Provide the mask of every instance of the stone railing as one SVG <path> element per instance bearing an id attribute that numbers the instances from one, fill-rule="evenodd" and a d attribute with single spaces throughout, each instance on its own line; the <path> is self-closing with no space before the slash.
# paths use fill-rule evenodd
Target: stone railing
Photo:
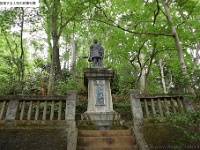
<path id="1" fill-rule="evenodd" d="M 130 94 L 132 107 L 133 117 L 135 119 L 141 119 L 150 117 L 154 117 L 158 116 L 161 117 L 165 117 L 177 112 L 182 113 L 183 113 L 190 110 L 194 110 L 192 104 L 192 103 L 182 96 L 178 95 L 140 95 L 138 90 L 131 90 Z"/>
<path id="2" fill-rule="evenodd" d="M 134 122 L 133 130 L 136 136 L 136 140 L 140 150 L 148 150 L 149 148 L 143 136 L 143 121 L 145 118 L 156 117 L 166 117 L 174 113 L 178 112 L 183 113 L 190 110 L 194 110 L 192 104 L 193 103 L 189 101 L 185 98 L 179 95 L 147 95 L 140 95 L 140 94 L 139 90 L 135 89 L 136 90 L 131 90 L 130 93 L 131 106 L 133 117 L 133 124 Z"/>
<path id="3" fill-rule="evenodd" d="M 44 120 L 42 121 L 49 120 L 75 120 L 76 95 L 74 91 L 68 91 L 66 96 L 6 96 L 0 97 L 0 120 Z"/>
<path id="4" fill-rule="evenodd" d="M 66 149 L 75 150 L 76 148 L 77 133 L 75 117 L 76 99 L 76 91 L 67 91 L 67 94 L 64 96 L 0 96 L 0 134 L 1 132 L 0 141 L 0 149 L 50 149 L 53 147 L 60 149 Z M 9 137 L 10 141 L 4 142 Z"/>

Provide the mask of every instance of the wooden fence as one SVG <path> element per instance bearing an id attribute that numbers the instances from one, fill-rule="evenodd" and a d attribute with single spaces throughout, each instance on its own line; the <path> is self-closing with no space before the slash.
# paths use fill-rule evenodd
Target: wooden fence
<path id="1" fill-rule="evenodd" d="M 6 96 L 0 97 L 0 120 L 67 120 L 72 119 L 70 120 L 75 120 L 75 109 L 76 93 L 73 91 L 68 91 L 67 95 L 65 96 L 13 96 Z"/>

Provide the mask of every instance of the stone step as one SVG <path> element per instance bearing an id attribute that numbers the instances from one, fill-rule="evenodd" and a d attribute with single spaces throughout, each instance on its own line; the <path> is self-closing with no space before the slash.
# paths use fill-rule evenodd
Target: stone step
<path id="1" fill-rule="evenodd" d="M 123 147 L 113 147 L 99 148 L 95 147 L 97 148 L 92 147 L 94 148 L 82 147 L 77 147 L 77 150 L 138 150 L 138 147 L 133 145 L 132 147 L 127 147 L 129 146 Z"/>
<path id="2" fill-rule="evenodd" d="M 109 136 L 107 137 L 120 136 L 132 136 L 132 131 L 129 129 L 125 130 L 79 130 L 78 133 L 78 137 L 104 137 Z"/>
<path id="3" fill-rule="evenodd" d="M 87 120 L 79 120 L 78 122 L 77 120 L 77 125 L 78 129 L 83 130 L 115 130 L 126 129 L 130 128 L 125 124 L 126 123 L 122 120 L 115 121 L 111 120 L 95 120 L 91 121 Z"/>
<path id="4" fill-rule="evenodd" d="M 78 137 L 77 146 L 81 147 L 98 148 L 116 147 L 128 147 L 126 146 L 130 147 L 137 144 L 136 143 L 136 142 L 133 136 L 115 136 L 113 137 Z"/>

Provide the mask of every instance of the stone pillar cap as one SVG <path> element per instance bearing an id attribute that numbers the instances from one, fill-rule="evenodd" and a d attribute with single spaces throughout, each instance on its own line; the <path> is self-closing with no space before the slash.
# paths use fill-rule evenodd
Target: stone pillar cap
<path id="1" fill-rule="evenodd" d="M 114 76 L 114 70 L 109 68 L 85 68 L 84 71 L 84 84 L 87 88 L 88 84 L 88 79 L 104 80 L 111 80 Z"/>

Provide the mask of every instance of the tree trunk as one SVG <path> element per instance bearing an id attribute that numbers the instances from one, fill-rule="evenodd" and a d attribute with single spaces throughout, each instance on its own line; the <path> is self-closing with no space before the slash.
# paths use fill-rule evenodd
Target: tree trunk
<path id="1" fill-rule="evenodd" d="M 196 50 L 196 54 L 195 52 L 196 57 L 194 63 L 194 65 L 192 69 L 192 74 L 194 72 L 196 68 L 199 63 L 200 57 L 199 53 L 200 49 L 200 45 L 199 41 L 194 32 L 191 25 L 189 23 L 187 19 L 188 18 L 185 18 L 183 13 L 181 9 L 181 7 L 179 4 L 179 11 L 181 15 L 181 16 L 185 21 L 188 27 L 188 28 L 190 31 L 197 45 Z"/>
<path id="2" fill-rule="evenodd" d="M 53 37 L 53 49 L 52 56 L 51 69 L 49 78 L 48 89 L 48 95 L 53 93 L 53 89 L 55 77 L 56 75 L 60 75 L 61 77 L 61 68 L 59 54 L 59 50 L 58 43 L 59 37 Z"/>
<path id="3" fill-rule="evenodd" d="M 159 64 L 161 77 L 161 81 L 163 89 L 163 93 L 166 94 L 167 94 L 166 83 L 165 84 L 164 73 L 164 67 L 162 58 L 159 59 Z"/>
<path id="4" fill-rule="evenodd" d="M 48 8 L 52 10 L 49 10 L 50 14 L 51 13 L 49 18 L 50 20 L 50 30 L 53 42 L 52 54 L 51 65 L 51 69 L 49 77 L 48 90 L 48 95 L 54 93 L 53 90 L 54 83 L 55 79 L 55 76 L 60 75 L 61 77 L 61 68 L 59 54 L 59 40 L 61 35 L 61 31 L 59 31 L 59 29 L 62 30 L 59 27 L 60 25 L 58 21 L 60 19 L 58 19 L 60 14 L 59 13 L 60 1 L 56 0 L 57 1 L 53 1 L 53 8 Z"/>
<path id="5" fill-rule="evenodd" d="M 145 75 L 146 77 L 145 67 L 144 66 L 146 65 L 141 65 L 144 67 L 140 68 L 143 70 L 141 70 L 140 83 L 140 90 L 143 94 L 145 88 L 146 82 L 145 78 L 146 80 Z M 144 64 L 145 54 L 141 53 L 141 57 L 140 57 L 142 64 Z"/>
<path id="6" fill-rule="evenodd" d="M 164 7 L 166 14 L 167 19 L 171 26 L 172 30 L 172 32 L 175 43 L 177 50 L 180 68 L 181 71 L 183 76 L 186 80 L 190 81 L 188 74 L 187 76 L 186 66 L 184 60 L 182 49 L 178 35 L 176 31 L 176 29 L 172 20 L 172 19 L 169 9 L 168 4 L 168 0 L 162 0 L 162 3 Z M 189 84 L 190 83 L 185 83 L 187 84 L 186 86 L 186 90 L 191 93 L 194 93 L 194 91 Z"/>
<path id="7" fill-rule="evenodd" d="M 20 63 L 21 77 L 20 82 L 21 90 L 23 90 L 24 85 L 24 81 L 23 83 L 24 79 L 24 74 L 25 70 L 24 63 L 24 56 L 25 56 L 24 52 L 23 41 L 23 37 L 24 23 L 24 10 L 25 9 L 21 8 L 21 23 L 20 38 L 20 42 L 21 52 L 20 59 L 21 59 Z"/>
<path id="8" fill-rule="evenodd" d="M 47 94 L 50 95 L 52 95 L 54 93 L 53 90 L 54 83 L 55 75 L 55 69 L 53 68 L 51 68 L 49 77 L 48 86 Z"/>
<path id="9" fill-rule="evenodd" d="M 76 60 L 76 48 L 75 44 L 74 35 L 72 34 L 70 38 L 70 52 L 71 56 L 70 57 L 70 62 L 69 71 L 73 73 L 74 72 L 74 68 Z"/>

